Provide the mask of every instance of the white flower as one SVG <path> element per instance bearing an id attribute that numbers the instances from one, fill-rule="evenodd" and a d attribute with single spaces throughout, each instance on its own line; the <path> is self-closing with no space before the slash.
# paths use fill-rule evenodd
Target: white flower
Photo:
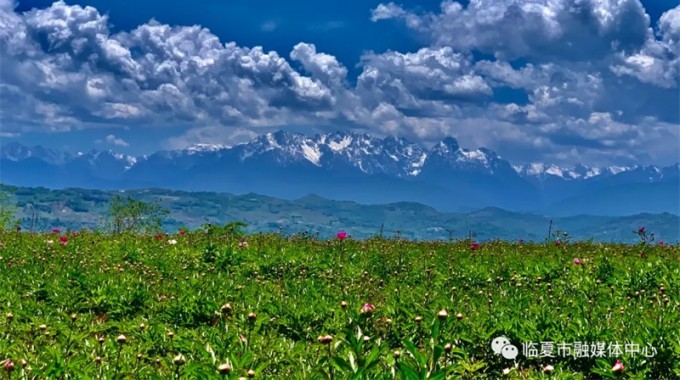
<path id="1" fill-rule="evenodd" d="M 168 244 L 173 245 L 177 244 L 177 240 L 173 239 L 172 239 L 168 241 Z"/>
<path id="2" fill-rule="evenodd" d="M 49 244 L 53 244 L 54 241 L 52 240 L 47 240 L 46 243 Z"/>

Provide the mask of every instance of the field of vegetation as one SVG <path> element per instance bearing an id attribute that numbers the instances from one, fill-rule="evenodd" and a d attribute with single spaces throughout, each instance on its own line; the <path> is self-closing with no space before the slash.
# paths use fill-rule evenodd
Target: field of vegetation
<path id="1" fill-rule="evenodd" d="M 448 241 L 417 242 L 377 238 L 358 241 L 340 232 L 336 239 L 320 240 L 307 235 L 243 234 L 238 224 L 165 234 L 147 234 L 54 231 L 39 233 L 13 231 L 0 233 L 0 379 L 227 379 L 250 378 L 291 379 L 541 379 L 596 379 L 601 378 L 680 379 L 680 246 L 653 242 L 642 229 L 640 245 L 620 245 L 549 240 L 545 243 Z M 519 350 L 518 357 L 509 359 L 493 351 L 492 340 L 502 336 Z M 570 352 L 557 350 L 560 343 L 569 344 Z M 619 351 L 610 351 L 613 343 L 621 344 Z M 535 342 L 535 356 L 527 350 Z M 598 343 L 607 347 L 597 355 Z"/>

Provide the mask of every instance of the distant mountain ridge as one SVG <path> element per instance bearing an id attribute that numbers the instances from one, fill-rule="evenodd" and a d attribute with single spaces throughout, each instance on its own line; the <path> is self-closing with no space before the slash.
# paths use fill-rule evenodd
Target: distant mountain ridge
<path id="1" fill-rule="evenodd" d="M 680 177 L 680 168 L 678 164 L 667 167 L 639 166 L 593 168 L 582 165 L 566 168 L 540 163 L 513 165 L 488 148 L 462 149 L 455 138 L 447 137 L 429 149 L 400 138 L 388 137 L 383 139 L 360 133 L 340 132 L 310 136 L 280 131 L 259 136 L 249 142 L 231 147 L 215 144 L 198 144 L 180 150 L 164 151 L 137 157 L 120 154 L 110 150 L 69 153 L 41 147 L 27 147 L 14 142 L 0 146 L 0 182 L 20 186 L 44 186 L 50 188 L 78 187 L 101 189 L 129 189 L 147 187 L 158 187 L 181 190 L 226 192 L 239 194 L 251 192 L 289 199 L 299 198 L 312 193 L 333 199 L 372 203 L 411 201 L 423 203 L 444 211 L 469 210 L 485 207 L 498 207 L 518 211 L 547 212 L 560 215 L 589 214 L 625 215 L 643 212 L 677 212 L 680 208 L 678 181 Z M 594 194 L 608 194 L 616 194 L 617 205 L 604 207 L 587 200 Z M 646 204 L 642 199 L 651 194 L 655 196 L 654 202 Z"/>
<path id="2" fill-rule="evenodd" d="M 187 192 L 174 190 L 148 189 L 112 191 L 77 189 L 51 190 L 43 188 L 16 188 L 11 193 L 18 207 L 24 231 L 49 231 L 53 228 L 76 230 L 83 228 L 91 229 L 104 227 L 109 203 L 114 194 L 128 195 L 140 200 L 159 203 L 171 212 L 164 221 L 164 230 L 175 233 L 180 227 L 200 228 L 204 223 L 221 224 L 234 221 L 247 222 L 249 232 L 280 232 L 287 234 L 305 232 L 325 238 L 333 237 L 338 230 L 344 230 L 357 238 L 367 238 L 382 233 L 386 237 L 398 236 L 413 239 L 441 240 L 471 238 L 477 241 L 500 239 L 512 241 L 520 240 L 542 242 L 548 237 L 549 228 L 568 233 L 571 239 L 634 244 L 640 240 L 634 232 L 642 225 L 656 236 L 655 244 L 660 240 L 672 244 L 680 243 L 680 216 L 667 213 L 653 214 L 645 213 L 622 217 L 592 216 L 547 217 L 530 213 L 519 213 L 492 207 L 461 213 L 440 212 L 428 206 L 412 202 L 402 202 L 377 205 L 366 205 L 348 201 L 335 201 L 312 195 L 292 200 L 286 200 L 250 193 L 239 195 L 208 192 Z"/>

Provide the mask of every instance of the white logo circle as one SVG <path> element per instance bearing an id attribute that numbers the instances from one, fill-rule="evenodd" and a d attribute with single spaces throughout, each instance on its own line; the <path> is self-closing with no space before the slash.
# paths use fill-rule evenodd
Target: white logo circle
<path id="1" fill-rule="evenodd" d="M 514 345 L 508 344 L 502 347 L 502 356 L 506 359 L 515 359 L 518 355 L 518 349 Z"/>
<path id="2" fill-rule="evenodd" d="M 503 335 L 492 340 L 491 347 L 495 354 L 501 354 L 501 349 L 502 351 L 503 346 L 510 344 L 510 341 L 505 337 Z"/>

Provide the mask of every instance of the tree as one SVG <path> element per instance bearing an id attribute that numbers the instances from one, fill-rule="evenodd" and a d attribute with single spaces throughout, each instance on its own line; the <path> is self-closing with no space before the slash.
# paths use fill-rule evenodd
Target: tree
<path id="1" fill-rule="evenodd" d="M 169 214 L 169 211 L 165 209 L 157 203 L 150 203 L 136 200 L 129 196 L 125 199 L 116 194 L 111 201 L 109 212 L 109 217 L 111 218 L 112 228 L 114 233 L 132 232 L 155 232 L 161 229 L 162 220 L 165 215 Z"/>
<path id="2" fill-rule="evenodd" d="M 3 186 L 0 190 L 0 230 L 6 231 L 11 228 L 15 228 L 19 226 L 19 221 L 16 217 L 16 206 L 12 202 L 7 188 Z"/>

